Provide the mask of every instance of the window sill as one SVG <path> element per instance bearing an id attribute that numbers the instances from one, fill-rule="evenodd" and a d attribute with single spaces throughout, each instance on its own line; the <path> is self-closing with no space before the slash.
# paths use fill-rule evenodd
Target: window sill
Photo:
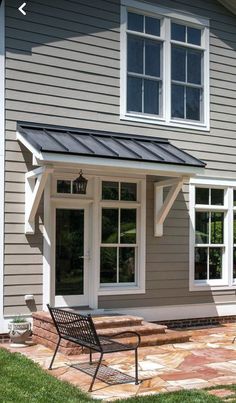
<path id="1" fill-rule="evenodd" d="M 193 130 L 206 131 L 210 131 L 210 128 L 208 124 L 190 122 L 182 121 L 172 120 L 168 122 L 163 119 L 164 118 L 158 117 L 153 117 L 135 114 L 129 113 L 125 114 L 121 114 L 120 116 L 120 120 L 125 120 L 143 123 L 149 124 L 160 125 L 169 127 L 184 128 Z"/>
<path id="2" fill-rule="evenodd" d="M 146 290 L 144 288 L 136 286 L 130 287 L 132 286 L 127 286 L 129 287 L 106 287 L 100 288 L 98 292 L 98 296 L 114 295 L 118 295 L 137 294 L 144 294 Z"/>
<path id="3" fill-rule="evenodd" d="M 200 291 L 215 291 L 222 290 L 226 291 L 235 290 L 236 288 L 236 284 L 230 286 L 226 284 L 222 283 L 217 285 L 215 284 L 191 284 L 189 288 L 190 293 L 191 292 Z"/>

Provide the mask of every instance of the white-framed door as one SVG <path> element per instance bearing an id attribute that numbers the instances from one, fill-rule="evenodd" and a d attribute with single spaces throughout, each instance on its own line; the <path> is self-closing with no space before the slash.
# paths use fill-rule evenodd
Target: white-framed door
<path id="1" fill-rule="evenodd" d="M 89 233 L 89 205 L 80 202 L 68 203 L 65 201 L 57 201 L 52 208 L 52 227 L 53 231 L 52 254 L 52 290 L 55 297 L 54 306 L 85 306 L 89 305 L 89 270 L 90 256 Z"/>

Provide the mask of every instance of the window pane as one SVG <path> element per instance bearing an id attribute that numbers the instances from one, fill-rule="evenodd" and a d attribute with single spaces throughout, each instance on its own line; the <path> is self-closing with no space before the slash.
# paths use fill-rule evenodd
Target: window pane
<path id="1" fill-rule="evenodd" d="M 234 246 L 233 251 L 233 279 L 236 279 L 236 249 Z"/>
<path id="2" fill-rule="evenodd" d="M 129 35 L 128 38 L 128 72 L 140 73 L 141 75 L 143 72 L 143 39 Z"/>
<path id="3" fill-rule="evenodd" d="M 233 228 L 234 236 L 234 241 L 233 241 L 235 245 L 236 243 L 236 213 L 234 213 L 234 230 Z"/>
<path id="4" fill-rule="evenodd" d="M 224 213 L 220 212 L 212 212 L 211 215 L 211 238 L 210 242 L 213 244 L 223 244 L 224 240 L 223 239 L 224 219 Z"/>
<path id="5" fill-rule="evenodd" d="M 204 204 L 208 205 L 209 203 L 209 189 L 207 188 L 196 188 L 195 203 L 198 204 Z"/>
<path id="6" fill-rule="evenodd" d="M 133 13 L 128 13 L 128 29 L 131 30 L 141 32 L 143 32 L 143 28 L 144 24 L 143 25 L 144 19 L 144 17 L 142 15 Z"/>
<path id="7" fill-rule="evenodd" d="M 186 49 L 180 47 L 174 46 L 172 46 L 171 53 L 171 76 L 172 80 L 174 80 L 184 82 L 186 81 Z"/>
<path id="8" fill-rule="evenodd" d="M 224 205 L 224 190 L 222 189 L 211 189 L 211 205 Z"/>
<path id="9" fill-rule="evenodd" d="M 209 213 L 207 212 L 196 212 L 195 218 L 196 216 L 196 221 L 195 228 L 196 226 L 195 233 L 195 243 L 200 244 L 206 243 L 207 245 L 209 242 Z"/>
<path id="10" fill-rule="evenodd" d="M 171 26 L 171 39 L 174 40 L 178 41 L 185 42 L 186 32 L 186 27 L 182 25 L 174 23 L 172 23 Z"/>
<path id="11" fill-rule="evenodd" d="M 151 76 L 160 77 L 160 60 L 161 44 L 154 41 L 149 40 L 145 40 L 145 74 Z"/>
<path id="12" fill-rule="evenodd" d="M 117 243 L 118 241 L 118 209 L 107 209 L 103 208 L 102 211 L 102 243 Z"/>
<path id="13" fill-rule="evenodd" d="M 121 200 L 126 201 L 136 201 L 137 199 L 137 184 L 135 183 L 127 183 L 123 182 L 125 183 L 121 183 Z"/>
<path id="14" fill-rule="evenodd" d="M 187 42 L 196 45 L 201 45 L 201 30 L 196 28 L 188 27 L 187 30 Z"/>
<path id="15" fill-rule="evenodd" d="M 103 181 L 102 184 L 102 199 L 105 200 L 118 200 L 119 198 L 119 183 L 117 182 Z"/>
<path id="16" fill-rule="evenodd" d="M 209 248 L 209 279 L 221 279 L 222 277 L 222 248 Z"/>
<path id="17" fill-rule="evenodd" d="M 193 88 L 187 87 L 186 90 L 186 117 L 187 119 L 199 121 L 200 119 L 200 96 L 201 90 L 197 88 Z"/>
<path id="18" fill-rule="evenodd" d="M 127 110 L 129 111 L 142 112 L 142 79 L 132 77 L 128 77 L 128 81 L 127 98 Z"/>
<path id="19" fill-rule="evenodd" d="M 58 180 L 57 183 L 57 193 L 71 193 L 71 181 Z"/>
<path id="20" fill-rule="evenodd" d="M 112 248 L 106 247 L 101 247 L 100 254 L 100 283 L 116 283 L 117 281 L 117 248 L 111 247 Z"/>
<path id="21" fill-rule="evenodd" d="M 130 248 L 125 247 L 123 248 L 119 248 L 119 281 L 120 283 L 127 282 L 134 282 L 135 280 L 135 248 L 129 247 Z"/>
<path id="22" fill-rule="evenodd" d="M 202 67 L 201 69 L 202 63 L 202 52 L 192 50 L 188 50 L 187 53 L 187 82 L 201 85 L 202 80 L 201 75 L 202 77 Z"/>
<path id="23" fill-rule="evenodd" d="M 160 83 L 156 81 L 148 80 L 144 80 L 144 111 L 145 113 L 159 115 L 159 87 Z"/>
<path id="24" fill-rule="evenodd" d="M 171 112 L 172 117 L 180 118 L 184 118 L 184 87 L 179 85 L 174 85 L 173 83 L 172 87 L 171 96 L 171 102 L 172 114 Z"/>
<path id="25" fill-rule="evenodd" d="M 145 32 L 152 35 L 159 36 L 160 36 L 160 20 L 155 18 L 145 16 Z"/>
<path id="26" fill-rule="evenodd" d="M 207 248 L 195 248 L 195 280 L 206 280 L 207 278 Z"/>
<path id="27" fill-rule="evenodd" d="M 126 244 L 135 243 L 136 243 L 136 209 L 121 209 L 121 213 L 120 232 L 120 243 Z"/>

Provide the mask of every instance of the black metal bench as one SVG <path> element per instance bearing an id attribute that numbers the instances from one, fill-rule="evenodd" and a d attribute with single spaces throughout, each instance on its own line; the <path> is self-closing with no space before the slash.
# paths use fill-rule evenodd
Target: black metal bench
<path id="1" fill-rule="evenodd" d="M 53 308 L 48 304 L 47 306 L 52 318 L 59 336 L 58 342 L 49 367 L 51 369 L 60 344 L 61 338 L 75 343 L 85 348 L 89 349 L 90 354 L 89 357 L 89 363 L 92 364 L 92 351 L 99 352 L 100 356 L 93 377 L 89 390 L 91 392 L 104 354 L 109 353 L 134 350 L 135 352 L 135 384 L 138 384 L 138 354 L 137 350 L 140 344 L 141 339 L 138 333 L 131 331 L 120 332 L 110 338 L 105 336 L 98 336 L 94 323 L 90 314 L 85 315 L 59 308 Z M 137 337 L 137 342 L 133 346 L 113 340 L 114 337 L 118 337 L 125 334 Z"/>

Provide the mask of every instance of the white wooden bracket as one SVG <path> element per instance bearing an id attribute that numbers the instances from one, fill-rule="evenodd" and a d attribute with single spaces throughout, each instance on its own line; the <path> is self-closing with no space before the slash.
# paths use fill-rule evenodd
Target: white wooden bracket
<path id="1" fill-rule="evenodd" d="M 154 183 L 154 236 L 159 237 L 163 236 L 163 224 L 178 194 L 181 189 L 184 182 L 189 180 L 189 178 L 180 177 L 182 178 L 176 178 L 162 181 Z M 163 193 L 165 187 L 171 187 L 165 199 Z"/>
<path id="2" fill-rule="evenodd" d="M 46 184 L 47 179 L 49 174 L 53 172 L 53 168 L 47 167 L 41 167 L 27 173 L 26 172 L 25 179 L 25 234 L 35 234 L 35 217 L 41 198 L 43 192 Z"/>

